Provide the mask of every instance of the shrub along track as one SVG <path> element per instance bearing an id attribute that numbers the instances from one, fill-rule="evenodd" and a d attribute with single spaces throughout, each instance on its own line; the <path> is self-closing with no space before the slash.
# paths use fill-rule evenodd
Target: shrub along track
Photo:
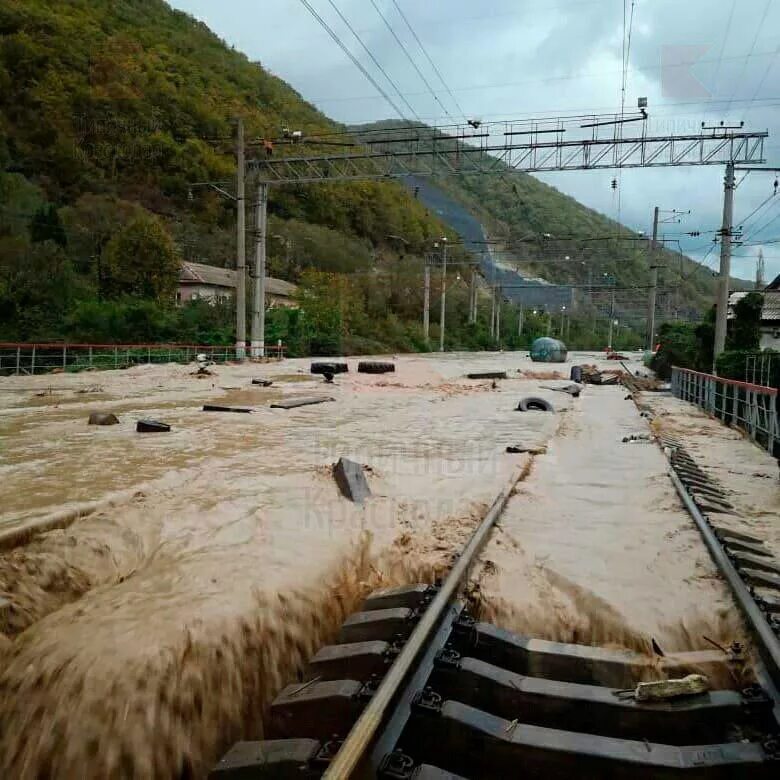
<path id="1" fill-rule="evenodd" d="M 321 648 L 298 681 L 284 689 L 271 705 L 267 741 L 237 743 L 212 771 L 212 778 L 345 777 L 420 778 L 515 776 L 520 768 L 531 776 L 591 778 L 777 777 L 780 761 L 777 739 L 780 707 L 777 691 L 778 629 L 733 582 L 729 571 L 739 547 L 720 548 L 710 523 L 701 524 L 701 499 L 690 493 L 674 472 L 671 478 L 702 533 L 713 558 L 733 589 L 761 658 L 753 664 L 759 684 L 736 690 L 714 690 L 668 701 L 638 701 L 634 690 L 637 680 L 646 679 L 649 664 L 671 679 L 698 672 L 722 680 L 724 668 L 739 681 L 747 661 L 740 646 L 668 655 L 654 659 L 628 651 L 552 642 L 519 636 L 470 618 L 462 597 L 470 572 L 519 479 L 519 474 L 502 490 L 441 584 L 409 586 L 376 592 L 342 626 L 338 644 Z"/>

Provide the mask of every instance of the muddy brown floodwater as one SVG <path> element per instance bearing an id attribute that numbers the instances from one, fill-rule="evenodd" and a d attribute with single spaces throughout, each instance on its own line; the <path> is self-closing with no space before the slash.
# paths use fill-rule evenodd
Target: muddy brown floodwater
<path id="1" fill-rule="evenodd" d="M 730 602 L 669 484 L 657 448 L 618 443 L 624 432 L 645 424 L 617 388 L 589 388 L 578 401 L 548 388 L 557 382 L 527 377 L 534 366 L 517 353 L 401 357 L 395 375 L 344 375 L 327 388 L 307 375 L 308 361 L 217 368 L 215 377 L 195 379 L 189 366 L 142 366 L 126 371 L 0 380 L 0 533 L 68 510 L 85 516 L 0 554 L 0 598 L 11 602 L 0 614 L 0 778 L 203 777 L 217 757 L 238 738 L 262 738 L 265 708 L 372 588 L 435 578 L 444 573 L 496 494 L 519 466 L 533 466 L 486 551 L 472 591 L 483 610 L 504 625 L 534 634 L 644 649 L 651 635 L 678 650 L 699 643 L 699 634 L 727 640 L 738 630 Z M 355 507 L 338 494 L 329 466 L 342 455 L 365 464 L 373 496 L 364 507 Z M 269 409 L 271 400 L 326 391 L 335 402 L 289 411 Z M 532 393 L 553 401 L 558 414 L 513 412 L 519 398 Z M 134 422 L 149 416 L 173 424 L 168 435 L 137 435 Z M 252 415 L 209 414 L 199 411 L 204 402 L 251 406 Z M 511 372 L 499 385 L 464 379 L 466 372 L 495 368 Z M 107 429 L 86 426 L 93 409 L 115 412 L 121 423 Z M 510 443 L 550 448 L 547 455 L 506 455 Z M 271 389 L 251 388 L 250 378 L 274 378 Z"/>
<path id="2" fill-rule="evenodd" d="M 519 487 L 502 516 L 499 529 L 486 548 L 473 586 L 482 606 L 483 617 L 512 630 L 552 640 L 625 647 L 652 655 L 652 638 L 667 652 L 713 648 L 705 637 L 727 646 L 733 640 L 744 640 L 741 622 L 731 599 L 688 514 L 684 510 L 667 475 L 667 463 L 660 449 L 650 441 L 622 443 L 625 436 L 650 430 L 622 387 L 588 388 L 578 403 L 578 413 L 567 416 L 544 456 L 537 459 L 531 476 Z"/>

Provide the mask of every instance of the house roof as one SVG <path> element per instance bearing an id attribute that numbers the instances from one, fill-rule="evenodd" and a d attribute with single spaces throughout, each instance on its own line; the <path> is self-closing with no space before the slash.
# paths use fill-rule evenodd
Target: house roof
<path id="1" fill-rule="evenodd" d="M 236 288 L 236 271 L 230 269 L 192 262 L 185 262 L 181 264 L 180 283 L 201 284 L 230 288 Z"/>
<path id="2" fill-rule="evenodd" d="M 780 290 L 780 273 L 775 278 L 765 289 L 767 291 L 775 291 Z"/>
<path id="3" fill-rule="evenodd" d="M 762 322 L 773 321 L 771 322 L 780 321 L 780 289 L 777 290 L 766 288 L 762 293 L 764 300 L 762 312 Z M 748 294 L 747 292 L 734 292 L 729 297 L 729 310 L 728 317 L 733 319 L 733 306 Z"/>
<path id="4" fill-rule="evenodd" d="M 235 270 L 192 262 L 183 262 L 181 266 L 180 279 L 180 284 L 193 284 L 206 285 L 232 289 L 236 288 L 236 279 L 237 275 Z M 266 293 L 282 297 L 293 297 L 297 289 L 296 285 L 289 282 L 271 277 L 266 277 Z"/>

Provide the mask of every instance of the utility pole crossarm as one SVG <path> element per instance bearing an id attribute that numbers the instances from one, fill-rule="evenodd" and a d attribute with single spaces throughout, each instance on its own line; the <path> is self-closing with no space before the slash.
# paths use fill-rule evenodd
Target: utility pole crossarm
<path id="1" fill-rule="evenodd" d="M 503 140 L 493 137 L 478 145 L 471 145 L 453 138 L 400 150 L 388 143 L 383 149 L 379 143 L 367 151 L 357 153 L 270 158 L 252 161 L 250 165 L 266 183 L 287 184 L 328 181 L 375 180 L 413 176 L 481 174 L 496 172 L 502 163 L 518 172 L 527 172 L 677 166 L 721 165 L 728 163 L 739 165 L 762 163 L 767 132 L 727 131 L 686 135 L 544 141 L 517 144 L 509 134 Z"/>

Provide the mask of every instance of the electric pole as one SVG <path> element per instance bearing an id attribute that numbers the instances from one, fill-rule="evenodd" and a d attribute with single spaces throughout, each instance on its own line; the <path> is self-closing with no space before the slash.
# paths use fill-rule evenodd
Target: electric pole
<path id="1" fill-rule="evenodd" d="M 431 268 L 430 263 L 430 259 L 426 257 L 424 271 L 424 305 L 423 320 L 424 338 L 427 344 L 429 342 L 430 322 L 430 274 Z"/>
<path id="2" fill-rule="evenodd" d="M 714 374 L 717 358 L 725 349 L 727 325 L 731 255 L 731 242 L 733 230 L 733 200 L 735 185 L 734 162 L 727 162 L 724 183 L 724 195 L 723 218 L 721 232 L 720 274 L 718 284 L 718 293 L 717 297 L 713 365 Z"/>
<path id="3" fill-rule="evenodd" d="M 614 280 L 612 282 L 612 286 L 610 304 L 609 324 L 608 339 L 608 348 L 612 350 L 613 340 L 614 312 L 615 301 Z"/>
<path id="4" fill-rule="evenodd" d="M 756 269 L 755 289 L 759 291 L 763 290 L 765 285 L 765 263 L 762 249 L 759 248 Z"/>
<path id="5" fill-rule="evenodd" d="M 253 301 L 251 331 L 251 358 L 263 358 L 265 354 L 265 310 L 267 227 L 268 184 L 261 181 L 257 187 L 256 218 L 256 228 L 255 232 L 256 250 L 253 277 Z"/>
<path id="6" fill-rule="evenodd" d="M 447 280 L 446 276 L 447 270 L 447 240 L 446 236 L 442 238 L 442 276 L 441 299 L 440 326 L 440 345 L 439 352 L 445 352 L 445 325 L 446 303 L 446 284 Z"/>
<path id="7" fill-rule="evenodd" d="M 500 288 L 496 288 L 496 342 L 500 350 L 501 342 L 501 316 L 502 294 Z"/>
<path id="8" fill-rule="evenodd" d="M 523 328 L 524 324 L 524 311 L 523 304 L 521 303 L 518 310 L 518 336 L 522 337 Z"/>
<path id="9" fill-rule="evenodd" d="M 469 323 L 473 323 L 476 322 L 476 286 L 477 282 L 476 277 L 477 273 L 474 269 L 471 276 L 470 295 Z"/>
<path id="10" fill-rule="evenodd" d="M 244 124 L 243 119 L 239 117 L 237 128 L 237 243 L 236 282 L 236 359 L 240 361 L 244 360 L 246 356 L 246 209 L 245 182 L 246 174 Z"/>
<path id="11" fill-rule="evenodd" d="M 650 245 L 650 264 L 651 277 L 648 306 L 646 347 L 648 351 L 652 351 L 654 346 L 655 338 L 655 320 L 658 278 L 658 267 L 655 256 L 656 252 L 659 217 L 659 208 L 657 205 L 654 210 L 653 227 L 652 237 Z"/>

